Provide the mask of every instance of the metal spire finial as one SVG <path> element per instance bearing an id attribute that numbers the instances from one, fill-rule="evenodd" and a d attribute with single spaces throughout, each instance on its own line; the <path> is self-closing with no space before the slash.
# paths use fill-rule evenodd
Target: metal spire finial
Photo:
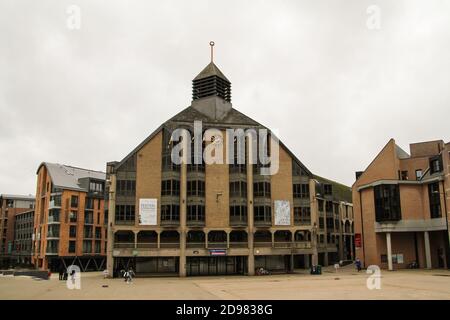
<path id="1" fill-rule="evenodd" d="M 213 48 L 215 44 L 214 41 L 210 41 L 209 46 L 210 44 L 211 50 L 211 62 L 213 62 L 214 53 L 214 49 Z"/>

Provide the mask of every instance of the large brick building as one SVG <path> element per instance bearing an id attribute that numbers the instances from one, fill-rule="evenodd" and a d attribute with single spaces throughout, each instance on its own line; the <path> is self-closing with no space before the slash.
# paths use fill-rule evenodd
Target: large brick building
<path id="1" fill-rule="evenodd" d="M 34 230 L 35 238 L 33 256 L 33 263 L 40 269 L 58 270 L 61 266 L 78 265 L 84 271 L 93 269 L 98 270 L 104 267 L 106 247 L 106 227 L 107 223 L 104 208 L 105 173 L 63 165 L 45 162 L 40 165 L 37 171 L 37 180 L 36 203 L 34 222 Z"/>
<path id="2" fill-rule="evenodd" d="M 33 243 L 34 221 L 34 209 L 22 212 L 16 214 L 15 218 L 14 227 L 14 238 L 12 251 L 11 255 L 11 259 L 13 264 L 21 266 L 31 266 L 31 262 Z"/>
<path id="3" fill-rule="evenodd" d="M 227 145 L 233 149 L 235 161 L 239 142 L 236 137 L 228 138 L 226 129 L 258 130 L 267 128 L 233 108 L 231 102 L 231 83 L 212 61 L 193 81 L 193 100 L 191 105 L 164 123 L 120 162 L 110 162 L 107 166 L 107 189 L 109 198 L 108 269 L 112 273 L 131 266 L 139 274 L 211 275 L 220 274 L 254 274 L 256 268 L 262 267 L 270 270 L 284 272 L 320 263 L 325 265 L 340 260 L 353 259 L 353 218 L 350 188 L 313 175 L 283 143 L 279 143 L 278 171 L 270 176 L 262 173 L 263 162 L 254 164 L 248 160 L 253 151 L 250 138 L 243 139 L 245 163 L 232 163 L 208 162 L 201 156 L 212 145 L 215 154 L 228 154 Z M 178 165 L 170 155 L 183 141 L 192 148 L 183 155 L 187 161 Z M 178 145 L 174 137 L 180 128 L 186 129 L 184 139 Z M 269 154 L 275 153 L 273 136 L 269 129 Z M 202 129 L 197 137 L 194 121 L 201 122 Z M 207 135 L 207 130 L 215 128 L 215 134 Z M 192 139 L 187 139 L 187 133 L 195 135 Z"/>
<path id="4" fill-rule="evenodd" d="M 16 215 L 17 215 L 34 208 L 35 198 L 34 196 L 18 195 L 10 195 L 2 194 L 0 197 L 0 266 L 8 266 L 14 263 L 12 256 L 14 248 L 14 230 Z"/>
<path id="5" fill-rule="evenodd" d="M 353 186 L 353 199 L 355 218 L 356 254 L 366 266 L 377 265 L 390 270 L 400 268 L 404 268 L 416 261 L 421 268 L 449 268 L 449 229 L 448 231 L 450 200 L 448 194 L 450 187 L 450 144 L 442 141 L 432 141 L 410 144 L 410 154 L 402 150 L 392 138 L 371 163 L 364 172 L 358 172 L 356 181 Z"/>

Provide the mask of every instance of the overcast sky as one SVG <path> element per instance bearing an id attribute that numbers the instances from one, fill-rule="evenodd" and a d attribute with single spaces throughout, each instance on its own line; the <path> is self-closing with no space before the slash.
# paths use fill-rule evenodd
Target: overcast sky
<path id="1" fill-rule="evenodd" d="M 34 194 L 36 189 L 36 170 L 42 161 L 54 162 L 105 171 L 106 162 L 122 159 L 162 123 L 191 103 L 191 81 L 209 62 L 209 40 L 215 40 L 215 62 L 232 83 L 232 106 L 272 129 L 278 129 L 280 138 L 313 173 L 350 185 L 354 182 L 354 172 L 365 168 L 391 137 L 408 152 L 410 143 L 435 139 L 450 140 L 450 1 L 367 1 L 361 0 L 347 1 L 241 1 L 105 1 L 40 1 L 0 0 L 0 193 Z M 69 29 L 67 7 L 73 3 L 81 8 L 81 29 Z M 376 7 L 380 10 L 380 20 L 376 20 Z M 375 11 L 366 9 L 376 4 Z"/>

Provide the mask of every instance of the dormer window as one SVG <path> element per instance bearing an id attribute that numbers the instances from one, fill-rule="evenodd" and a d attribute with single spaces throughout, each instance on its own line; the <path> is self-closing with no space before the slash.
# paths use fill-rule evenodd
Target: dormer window
<path id="1" fill-rule="evenodd" d="M 443 171 L 442 170 L 442 158 L 439 156 L 438 156 L 430 159 L 430 173 L 432 174 Z"/>

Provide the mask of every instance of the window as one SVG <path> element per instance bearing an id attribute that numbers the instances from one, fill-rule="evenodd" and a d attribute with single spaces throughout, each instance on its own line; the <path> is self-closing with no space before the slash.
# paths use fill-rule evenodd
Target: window
<path id="1" fill-rule="evenodd" d="M 96 227 L 95 230 L 95 238 L 97 239 L 101 239 L 101 227 Z"/>
<path id="2" fill-rule="evenodd" d="M 269 197 L 270 199 L 271 193 L 271 187 L 270 182 L 255 182 L 253 185 L 254 189 L 253 191 L 254 193 L 254 197 Z"/>
<path id="3" fill-rule="evenodd" d="M 292 162 L 292 175 L 295 176 L 307 176 L 307 174 L 306 172 L 297 162 L 293 161 Z"/>
<path id="4" fill-rule="evenodd" d="M 116 188 L 117 190 L 117 194 L 121 196 L 133 196 L 135 195 L 136 185 L 136 181 L 134 180 L 117 180 Z"/>
<path id="5" fill-rule="evenodd" d="M 332 195 L 332 185 L 330 184 L 325 184 L 324 187 L 324 194 L 327 195 Z"/>
<path id="6" fill-rule="evenodd" d="M 332 202 L 328 201 L 327 201 L 325 205 L 326 212 L 328 213 L 332 213 L 333 211 L 333 206 Z"/>
<path id="7" fill-rule="evenodd" d="M 294 184 L 293 187 L 293 194 L 294 198 L 309 198 L 309 185 L 307 184 Z"/>
<path id="8" fill-rule="evenodd" d="M 205 220 L 205 207 L 202 205 L 188 205 L 187 208 L 187 221 L 199 221 L 204 222 Z"/>
<path id="9" fill-rule="evenodd" d="M 416 180 L 420 180 L 422 177 L 423 173 L 422 169 L 418 169 L 415 171 L 416 179 Z"/>
<path id="10" fill-rule="evenodd" d="M 180 217 L 180 210 L 179 205 L 162 205 L 161 208 L 161 221 L 179 221 Z"/>
<path id="11" fill-rule="evenodd" d="M 115 221 L 118 222 L 127 222 L 133 224 L 134 224 L 135 220 L 135 206 L 133 205 L 116 205 L 115 216 Z"/>
<path id="12" fill-rule="evenodd" d="M 54 237 L 57 238 L 59 237 L 60 225 L 58 224 L 51 224 L 53 225 L 48 225 L 48 228 L 47 237 L 50 238 Z"/>
<path id="13" fill-rule="evenodd" d="M 432 157 L 430 160 L 430 173 L 432 174 L 443 171 L 442 170 L 442 160 L 441 156 L 436 156 L 438 157 Z"/>
<path id="14" fill-rule="evenodd" d="M 255 206 L 254 209 L 254 221 L 257 222 L 271 222 L 271 207 L 269 206 Z"/>
<path id="15" fill-rule="evenodd" d="M 180 192 L 180 182 L 177 180 L 163 180 L 161 183 L 161 195 L 163 196 L 167 195 L 168 196 L 179 196 Z"/>
<path id="16" fill-rule="evenodd" d="M 92 253 L 92 241 L 90 240 L 84 240 L 83 243 L 83 253 Z"/>
<path id="17" fill-rule="evenodd" d="M 397 221 L 401 219 L 400 194 L 398 185 L 379 185 L 374 187 L 374 194 L 376 217 L 376 222 L 391 221 Z"/>
<path id="18" fill-rule="evenodd" d="M 408 171 L 398 171 L 399 176 L 399 180 L 408 180 Z"/>
<path id="19" fill-rule="evenodd" d="M 76 234 L 77 228 L 76 226 L 70 226 L 69 231 L 69 237 L 72 238 L 76 238 Z"/>
<path id="20" fill-rule="evenodd" d="M 205 196 L 205 182 L 200 180 L 195 180 L 191 181 L 187 181 L 187 196 L 201 196 L 201 197 Z"/>
<path id="21" fill-rule="evenodd" d="M 162 164 L 163 166 L 163 171 L 176 171 L 176 172 L 180 171 L 180 165 L 174 164 L 171 159 L 171 154 L 170 152 L 168 153 L 163 154 Z"/>
<path id="22" fill-rule="evenodd" d="M 431 218 L 440 218 L 442 214 L 441 214 L 440 193 L 439 188 L 439 184 L 440 183 L 436 182 L 428 185 L 429 196 L 430 208 L 430 214 Z"/>
<path id="23" fill-rule="evenodd" d="M 71 198 L 71 207 L 73 208 L 77 208 L 78 206 L 78 196 L 76 196 L 72 195 Z"/>
<path id="24" fill-rule="evenodd" d="M 247 197 L 247 183 L 243 181 L 236 181 L 234 182 L 230 182 L 230 197 Z"/>
<path id="25" fill-rule="evenodd" d="M 322 200 L 318 200 L 318 210 L 319 212 L 323 212 L 324 210 L 324 201 Z"/>
<path id="26" fill-rule="evenodd" d="M 59 222 L 60 220 L 60 210 L 58 209 L 52 209 L 50 210 L 49 211 L 48 222 L 50 223 L 55 222 Z"/>
<path id="27" fill-rule="evenodd" d="M 76 222 L 77 222 L 77 211 L 70 211 L 69 216 L 69 221 L 73 223 Z"/>
<path id="28" fill-rule="evenodd" d="M 93 210 L 94 206 L 94 199 L 92 198 L 86 198 L 85 209 Z"/>
<path id="29" fill-rule="evenodd" d="M 234 206 L 230 206 L 230 222 L 233 223 L 243 223 L 247 224 L 247 206 L 243 205 L 238 205 Z"/>
<path id="30" fill-rule="evenodd" d="M 84 226 L 84 238 L 93 238 L 93 227 L 91 226 Z"/>
<path id="31" fill-rule="evenodd" d="M 334 219 L 332 218 L 326 218 L 326 221 L 327 229 L 333 229 L 334 227 Z"/>
<path id="32" fill-rule="evenodd" d="M 93 212 L 87 211 L 85 211 L 85 218 L 84 223 L 87 224 L 93 224 L 94 222 L 93 216 Z"/>
<path id="33" fill-rule="evenodd" d="M 45 252 L 54 254 L 58 253 L 59 243 L 59 241 L 57 240 L 48 240 L 47 243 L 47 251 Z"/>
<path id="34" fill-rule="evenodd" d="M 93 182 L 91 181 L 89 185 L 89 191 L 91 192 L 98 193 L 102 193 L 103 191 L 103 186 L 104 186 L 102 182 Z"/>
<path id="35" fill-rule="evenodd" d="M 53 205 L 57 207 L 60 207 L 61 205 L 61 195 L 55 195 L 50 197 L 50 202 L 53 202 Z"/>
<path id="36" fill-rule="evenodd" d="M 300 225 L 310 225 L 311 223 L 311 212 L 310 207 L 294 207 L 294 223 Z"/>
<path id="37" fill-rule="evenodd" d="M 95 241 L 95 252 L 96 254 L 100 254 L 101 252 L 101 241 Z"/>

